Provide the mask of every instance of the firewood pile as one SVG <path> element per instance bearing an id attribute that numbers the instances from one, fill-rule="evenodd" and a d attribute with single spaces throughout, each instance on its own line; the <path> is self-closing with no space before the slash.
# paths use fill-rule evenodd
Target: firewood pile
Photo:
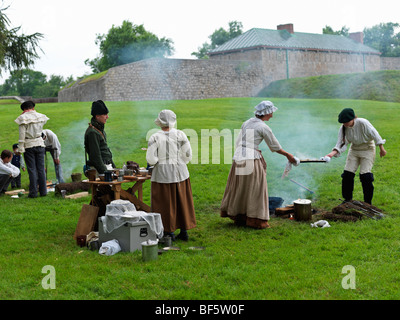
<path id="1" fill-rule="evenodd" d="M 350 200 L 352 201 L 345 202 L 338 206 L 332 209 L 332 214 L 352 216 L 359 219 L 370 218 L 376 220 L 382 219 L 385 215 L 382 212 L 382 210 L 374 206 L 364 202 L 355 200 Z"/>
<path id="2" fill-rule="evenodd" d="M 330 211 L 312 209 L 312 214 L 316 216 L 312 219 L 315 220 L 315 218 L 320 219 L 331 221 L 354 222 L 358 221 L 362 219 L 372 219 L 377 220 L 381 219 L 385 217 L 381 209 L 367 203 L 361 201 L 353 200 L 351 201 L 345 202 L 335 207 Z M 294 215 L 294 205 L 290 205 L 288 206 L 275 209 L 275 216 L 285 219 L 289 218 Z"/>

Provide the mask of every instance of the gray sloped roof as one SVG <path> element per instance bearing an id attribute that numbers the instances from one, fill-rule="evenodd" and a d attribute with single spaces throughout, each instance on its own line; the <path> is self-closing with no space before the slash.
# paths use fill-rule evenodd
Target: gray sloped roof
<path id="1" fill-rule="evenodd" d="M 338 35 L 322 34 L 316 34 L 296 32 L 292 34 L 285 30 L 274 30 L 257 28 L 253 28 L 239 36 L 230 40 L 209 52 L 210 55 L 215 54 L 254 48 L 262 47 L 290 49 L 311 50 L 331 51 L 352 52 L 374 54 L 381 54 L 378 50 L 372 48 L 346 37 Z"/>

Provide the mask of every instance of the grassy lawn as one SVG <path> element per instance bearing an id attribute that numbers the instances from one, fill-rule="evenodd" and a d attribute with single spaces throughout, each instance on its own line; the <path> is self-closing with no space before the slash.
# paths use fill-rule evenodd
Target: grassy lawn
<path id="1" fill-rule="evenodd" d="M 110 112 L 106 130 L 117 167 L 130 159 L 145 167 L 146 134 L 155 127 L 154 120 L 160 110 L 168 108 L 177 113 L 179 129 L 188 129 L 194 152 L 198 154 L 198 162 L 189 164 L 198 227 L 189 231 L 190 242 L 175 242 L 182 250 L 162 254 L 157 261 L 142 263 L 140 252 L 118 254 L 108 257 L 78 246 L 72 239 L 83 203 L 89 203 L 90 197 L 73 200 L 61 198 L 51 193 L 46 197 L 36 199 L 0 197 L 0 226 L 0 299 L 7 300 L 35 299 L 42 300 L 68 299 L 111 300 L 129 299 L 152 300 L 214 299 L 289 300 L 383 300 L 400 298 L 399 271 L 400 248 L 399 171 L 400 103 L 347 100 L 324 100 L 272 99 L 279 109 L 268 123 L 284 149 L 301 158 L 318 158 L 328 153 L 336 142 L 338 129 L 337 114 L 345 107 L 353 107 L 359 117 L 367 117 L 387 141 L 386 148 L 388 155 L 382 159 L 378 155 L 374 166 L 375 192 L 373 203 L 388 215 L 384 220 L 363 220 L 355 223 L 331 222 L 331 228 L 319 229 L 311 228 L 310 224 L 276 218 L 270 219 L 271 229 L 259 230 L 234 226 L 231 220 L 219 218 L 219 208 L 231 164 L 223 160 L 228 151 L 232 156 L 232 141 L 216 150 L 212 149 L 212 140 L 201 140 L 202 131 L 214 129 L 214 137 L 223 131 L 233 133 L 243 122 L 252 116 L 253 108 L 262 98 L 212 99 L 208 100 L 180 101 L 106 102 Z M 289 177 L 311 189 L 313 194 L 286 179 L 281 178 L 287 159 L 271 151 L 263 144 L 263 153 L 268 165 L 267 176 L 270 196 L 281 196 L 287 205 L 300 197 L 313 199 L 313 208 L 330 210 L 341 202 L 341 175 L 346 156 L 332 160 L 329 164 L 303 164 L 291 170 Z M 71 182 L 70 173 L 81 172 L 84 162 L 83 135 L 89 121 L 91 103 L 78 103 L 38 104 L 36 110 L 47 115 L 50 119 L 45 127 L 52 130 L 59 136 L 62 146 L 61 159 L 66 180 Z M 0 105 L 0 117 L 5 125 L 0 135 L 0 149 L 11 148 L 18 140 L 18 127 L 14 121 L 21 112 L 18 104 Z M 56 270 L 56 290 L 42 288 L 42 268 L 51 265 Z M 346 266 L 353 266 L 356 273 L 356 288 L 347 290 L 342 287 L 342 281 L 346 274 L 341 271 Z M 362 200 L 361 185 L 356 175 L 355 198 Z M 144 201 L 149 203 L 150 190 L 148 182 L 144 189 Z M 48 162 L 49 180 L 55 179 L 53 164 Z M 22 172 L 23 188 L 28 189 L 28 174 Z M 205 246 L 205 251 L 189 251 L 190 246 Z M 196 144 L 193 132 L 197 133 L 198 139 Z"/>

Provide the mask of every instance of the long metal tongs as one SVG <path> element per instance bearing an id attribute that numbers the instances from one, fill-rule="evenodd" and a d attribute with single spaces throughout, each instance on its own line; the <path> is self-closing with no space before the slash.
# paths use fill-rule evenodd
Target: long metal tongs
<path id="1" fill-rule="evenodd" d="M 351 206 L 347 206 L 347 208 L 352 209 L 350 208 L 357 209 L 358 209 L 362 211 L 360 213 L 372 219 L 377 220 L 384 218 L 385 216 L 384 214 L 376 210 L 371 208 L 367 208 L 364 204 L 356 200 L 352 200 L 351 202 L 350 200 Z"/>
<path id="2" fill-rule="evenodd" d="M 372 211 L 375 215 L 376 219 L 381 219 L 385 217 L 385 214 L 382 213 L 372 208 L 370 208 L 366 209 L 366 206 L 362 203 L 356 200 L 353 200 L 353 203 L 360 207 L 362 209 L 369 212 Z"/>

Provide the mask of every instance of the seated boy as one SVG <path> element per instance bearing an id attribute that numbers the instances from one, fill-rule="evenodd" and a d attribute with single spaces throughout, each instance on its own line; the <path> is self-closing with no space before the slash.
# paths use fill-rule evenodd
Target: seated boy
<path id="1" fill-rule="evenodd" d="M 13 155 L 11 151 L 7 150 L 3 150 L 1 153 L 0 160 L 0 195 L 5 193 L 6 192 L 10 182 L 11 182 L 11 179 L 16 177 L 20 174 L 20 170 L 18 168 L 11 164 L 12 157 Z"/>

